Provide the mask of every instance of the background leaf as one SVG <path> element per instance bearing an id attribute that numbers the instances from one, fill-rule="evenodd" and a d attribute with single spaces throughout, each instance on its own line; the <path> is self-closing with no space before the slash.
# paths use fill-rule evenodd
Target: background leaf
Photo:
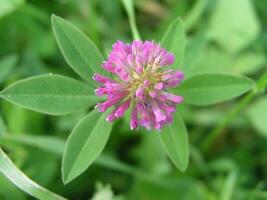
<path id="1" fill-rule="evenodd" d="M 92 80 L 92 77 L 95 72 L 105 73 L 101 66 L 104 60 L 102 55 L 94 43 L 88 38 L 78 29 L 70 23 L 63 19 L 57 16 L 53 15 L 52 18 L 52 24 L 54 32 L 55 37 L 63 55 L 67 62 L 73 69 L 76 73 L 80 75 L 84 80 L 89 81 L 92 85 L 96 85 L 95 81 Z"/>
<path id="2" fill-rule="evenodd" d="M 162 46 L 175 55 L 175 61 L 173 65 L 172 65 L 175 69 L 180 68 L 183 62 L 185 47 L 185 39 L 184 26 L 182 20 L 179 18 L 177 18 L 168 28 L 163 37 L 161 41 Z"/>
<path id="3" fill-rule="evenodd" d="M 100 154 L 104 148 L 105 144 L 106 144 L 109 137 L 111 130 L 113 124 L 106 122 L 105 118 L 105 114 L 99 113 L 98 111 L 94 110 L 79 122 L 72 132 L 68 138 L 63 157 L 62 168 L 63 178 L 64 184 L 69 182 L 78 176 L 89 167 Z"/>
<path id="4" fill-rule="evenodd" d="M 253 6 L 250 0 L 234 0 L 236 1 L 228 0 L 219 0 L 216 5 L 213 14 L 211 18 L 210 27 L 210 31 L 209 33 L 211 37 L 227 50 L 231 52 L 236 52 L 247 46 L 249 44 L 257 37 L 260 31 L 260 25 L 255 12 L 254 13 Z"/>
<path id="5" fill-rule="evenodd" d="M 4 152 L 0 147 L 0 172 L 2 173 L 9 179 L 18 187 L 30 195 L 38 199 L 45 200 L 61 200 L 66 199 L 51 192 L 37 184 L 31 180 L 17 168 Z"/>
<path id="6" fill-rule="evenodd" d="M 188 139 L 187 130 L 183 120 L 179 114 L 180 113 L 176 112 L 174 117 L 174 121 L 171 126 L 165 126 L 161 132 L 158 135 L 163 146 L 167 154 L 173 162 L 177 168 L 181 170 L 181 171 L 185 171 L 188 165 L 189 159 L 189 143 Z"/>
<path id="7" fill-rule="evenodd" d="M 0 10 L 0 17 L 1 17 L 8 14 L 13 11 L 20 6 L 26 1 L 24 0 L 0 0 L 0 5 L 1 3 Z"/>
<path id="8" fill-rule="evenodd" d="M 9 55 L 7 56 L 6 56 L 0 60 L 0 84 L 5 81 L 5 80 L 11 72 L 15 65 L 17 61 L 17 56 L 15 55 Z"/>
<path id="9" fill-rule="evenodd" d="M 247 113 L 250 120 L 252 124 L 258 132 L 259 133 L 264 136 L 267 137 L 267 125 L 266 121 L 267 117 L 267 98 L 266 96 L 259 99 L 251 105 L 248 107 L 248 111 Z"/>
<path id="10" fill-rule="evenodd" d="M 254 86 L 254 81 L 250 79 L 245 77 L 237 76 L 222 74 L 203 74 L 201 75 L 197 75 L 185 80 L 180 86 L 176 88 L 176 93 L 184 97 L 185 103 L 201 106 L 209 105 L 214 104 L 231 99 L 237 97 L 246 92 L 250 90 Z"/>
<path id="11" fill-rule="evenodd" d="M 93 94 L 92 88 L 85 84 L 73 79 L 66 77 L 58 75 L 42 75 L 18 81 L 3 90 L 0 94 L 1 97 L 10 102 L 29 109 L 39 112 L 55 115 L 60 115 L 72 113 L 80 111 L 88 108 L 96 103 L 98 98 Z"/>

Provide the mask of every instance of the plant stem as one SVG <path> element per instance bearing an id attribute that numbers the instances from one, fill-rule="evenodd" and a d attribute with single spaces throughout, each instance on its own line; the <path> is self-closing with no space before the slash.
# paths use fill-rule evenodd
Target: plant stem
<path id="1" fill-rule="evenodd" d="M 131 29 L 132 35 L 134 40 L 141 40 L 141 39 L 136 23 L 134 9 L 133 1 L 131 0 L 122 0 L 122 2 L 124 6 L 128 16 L 129 22 Z"/>
<path id="2" fill-rule="evenodd" d="M 265 73 L 258 81 L 254 90 L 253 90 L 241 99 L 239 103 L 230 110 L 218 124 L 213 130 L 204 140 L 201 147 L 204 152 L 207 152 L 214 143 L 223 130 L 225 129 L 232 120 L 234 118 L 239 114 L 239 112 L 245 108 L 249 102 L 251 102 L 257 95 L 262 93 L 265 89 L 267 85 L 267 73 Z"/>

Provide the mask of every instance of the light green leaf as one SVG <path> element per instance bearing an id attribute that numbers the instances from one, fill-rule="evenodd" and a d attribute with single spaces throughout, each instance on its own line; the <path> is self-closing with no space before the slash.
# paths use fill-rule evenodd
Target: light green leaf
<path id="1" fill-rule="evenodd" d="M 106 115 L 98 112 L 95 110 L 90 113 L 77 124 L 68 138 L 65 149 L 63 157 L 62 167 L 63 183 L 68 183 L 69 182 L 78 176 L 90 166 L 100 154 L 104 148 L 105 144 L 106 144 L 110 134 L 112 127 L 112 123 L 107 123 L 105 117 Z"/>
<path id="2" fill-rule="evenodd" d="M 161 41 L 162 46 L 175 55 L 175 61 L 173 65 L 172 65 L 175 69 L 180 68 L 183 62 L 185 47 L 185 39 L 184 26 L 182 20 L 179 18 L 177 18 L 168 28 L 163 37 Z"/>
<path id="3" fill-rule="evenodd" d="M 264 98 L 259 99 L 254 103 L 250 106 L 249 106 L 247 114 L 252 124 L 258 132 L 259 133 L 264 136 L 267 137 L 267 125 L 266 121 L 267 117 L 267 97 L 262 97 Z"/>
<path id="4" fill-rule="evenodd" d="M 13 11 L 20 6 L 26 1 L 22 0 L 0 0 L 0 17 L 1 17 L 8 14 Z"/>
<path id="5" fill-rule="evenodd" d="M 62 156 L 65 144 L 65 142 L 64 140 L 57 137 L 51 136 L 36 136 L 24 134 L 6 134 L 1 137 L 0 138 L 0 145 L 7 145 L 11 143 L 14 144 L 22 144 L 30 146 L 36 147 L 42 150 L 53 153 L 54 154 Z"/>
<path id="6" fill-rule="evenodd" d="M 31 180 L 16 167 L 14 163 L 10 160 L 3 150 L 0 147 L 0 172 L 2 173 L 19 188 L 30 195 L 38 199 L 43 200 L 61 200 L 66 199 L 53 193 L 39 185 Z"/>
<path id="7" fill-rule="evenodd" d="M 93 42 L 88 38 L 77 28 L 70 23 L 63 19 L 57 16 L 53 15 L 52 18 L 52 24 L 55 37 L 62 53 L 67 63 L 72 67 L 74 71 L 87 81 L 89 81 L 93 85 L 97 85 L 92 79 L 93 73 L 98 72 L 105 73 L 101 66 L 104 59 L 102 55 L 99 50 Z"/>
<path id="8" fill-rule="evenodd" d="M 131 29 L 133 37 L 136 40 L 141 40 L 141 38 L 137 27 L 136 24 L 134 9 L 134 7 L 133 0 L 121 0 L 123 4 L 129 19 L 129 22 Z"/>
<path id="9" fill-rule="evenodd" d="M 0 84 L 3 83 L 10 73 L 14 67 L 17 61 L 17 56 L 15 55 L 9 55 L 5 57 L 0 60 Z"/>
<path id="10" fill-rule="evenodd" d="M 88 108 L 96 103 L 98 98 L 93 94 L 92 88 L 90 86 L 73 79 L 66 77 L 58 75 L 41 75 L 18 81 L 11 85 L 5 89 L 0 93 L 0 97 L 1 97 L 10 102 L 23 107 L 29 109 L 39 112 L 54 115 L 62 115 L 77 112 Z"/>
<path id="11" fill-rule="evenodd" d="M 165 126 L 162 131 L 162 132 L 158 133 L 158 135 L 163 146 L 165 151 L 177 168 L 184 172 L 186 169 L 188 165 L 189 159 L 189 143 L 188 139 L 187 130 L 183 120 L 180 115 L 176 111 L 174 118 L 174 122 L 169 126 Z"/>
<path id="12" fill-rule="evenodd" d="M 212 15 L 210 25 L 210 36 L 223 47 L 230 52 L 236 52 L 247 46 L 257 38 L 260 32 L 260 24 L 253 7 L 252 0 L 218 0 Z"/>
<path id="13" fill-rule="evenodd" d="M 237 97 L 250 90 L 251 90 L 254 85 L 254 81 L 248 78 L 244 77 L 231 75 L 221 74 L 203 74 L 201 75 L 197 75 L 185 80 L 179 87 L 175 88 L 176 93 L 184 97 L 185 103 L 201 106 L 209 105 L 214 104 L 228 100 Z"/>

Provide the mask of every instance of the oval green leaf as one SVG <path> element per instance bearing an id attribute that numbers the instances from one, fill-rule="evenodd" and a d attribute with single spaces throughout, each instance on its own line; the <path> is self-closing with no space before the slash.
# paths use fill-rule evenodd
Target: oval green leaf
<path id="1" fill-rule="evenodd" d="M 28 109 L 39 112 L 54 115 L 62 115 L 72 113 L 86 109 L 96 103 L 98 99 L 93 93 L 93 89 L 87 85 L 76 80 L 66 77 L 58 75 L 41 75 L 18 81 L 8 87 L 1 92 L 0 93 L 0 97 L 1 97 L 10 102 Z"/>
<path id="2" fill-rule="evenodd" d="M 163 37 L 161 41 L 162 46 L 175 55 L 175 61 L 173 65 L 171 66 L 176 69 L 181 68 L 181 66 L 183 62 L 185 47 L 185 37 L 184 26 L 182 20 L 179 18 L 178 18 L 172 22 L 172 23 L 168 28 Z"/>
<path id="3" fill-rule="evenodd" d="M 189 144 L 187 130 L 183 120 L 180 115 L 176 111 L 174 118 L 174 120 L 171 126 L 165 126 L 163 129 L 158 135 L 165 151 L 177 168 L 184 172 L 186 169 L 188 165 L 189 159 Z"/>
<path id="4" fill-rule="evenodd" d="M 65 20 L 57 16 L 53 15 L 52 18 L 52 24 L 55 37 L 57 42 L 64 57 L 66 61 L 74 71 L 78 74 L 85 80 L 90 82 L 91 84 L 96 85 L 96 84 L 92 79 L 92 77 L 95 72 L 99 72 L 104 73 L 104 71 L 101 66 L 104 59 L 98 48 L 96 46 L 90 39 L 77 28 L 73 25 Z"/>
<path id="5" fill-rule="evenodd" d="M 107 123 L 105 117 L 106 115 L 98 112 L 95 110 L 90 113 L 77 124 L 68 138 L 65 148 L 63 158 L 62 165 L 62 169 L 63 181 L 65 184 L 69 182 L 78 176 L 88 168 L 95 160 L 99 156 L 108 140 L 112 127 L 112 123 Z"/>
<path id="6" fill-rule="evenodd" d="M 64 200 L 65 198 L 58 195 L 46 189 L 34 182 L 30 179 L 22 172 L 16 167 L 16 166 L 9 158 L 1 148 L 0 149 L 0 172 L 4 174 L 9 180 L 19 188 L 30 195 L 36 198 L 36 199 L 45 200 Z"/>
<path id="7" fill-rule="evenodd" d="M 175 89 L 176 93 L 184 97 L 185 103 L 192 104 L 190 105 L 205 106 L 210 105 L 222 102 L 237 97 L 250 90 L 251 90 L 254 85 L 254 81 L 250 79 L 245 77 L 237 76 L 222 74 L 203 74 L 199 75 L 193 76 L 183 81 L 181 85 Z"/>

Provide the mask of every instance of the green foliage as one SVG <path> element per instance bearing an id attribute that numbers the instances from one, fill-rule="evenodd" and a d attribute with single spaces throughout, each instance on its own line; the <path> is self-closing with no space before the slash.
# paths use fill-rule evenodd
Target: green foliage
<path id="1" fill-rule="evenodd" d="M 50 114 L 55 115 L 62 115 L 72 113 L 86 109 L 96 103 L 98 99 L 93 93 L 92 89 L 87 85 L 83 83 L 73 79 L 66 77 L 58 75 L 50 75 L 43 75 L 30 78 L 19 81 L 11 85 L 1 92 L 0 95 L 1 97 L 10 102 L 14 103 L 18 105 L 38 112 Z"/>
<path id="2" fill-rule="evenodd" d="M 0 147 L 0 172 L 4 174 L 7 177 L 18 187 L 30 195 L 38 199 L 49 200 L 62 200 L 66 198 L 64 198 L 59 196 L 49 191 L 37 184 L 31 180 L 18 169 L 8 157 Z"/>
<path id="3" fill-rule="evenodd" d="M 50 199 L 63 199 L 40 186 L 40 184 L 70 199 L 94 199 L 115 193 L 114 199 L 141 200 L 180 200 L 225 200 L 266 199 L 266 159 L 267 155 L 266 142 L 266 88 L 267 84 L 266 63 L 266 46 L 267 2 L 260 0 L 211 0 L 181 1 L 167 0 L 154 1 L 148 0 L 86 1 L 44 1 L 0 0 L 0 146 L 3 150 L 0 154 L 0 200 Z M 173 124 L 167 126 L 159 133 L 152 130 L 148 131 L 141 128 L 135 132 L 129 129 L 129 112 L 126 117 L 111 124 L 106 122 L 105 117 L 107 113 L 101 114 L 94 111 L 88 114 L 96 103 L 103 100 L 94 96 L 96 85 L 91 76 L 96 72 L 104 74 L 101 65 L 116 39 L 128 42 L 141 38 L 145 40 L 155 40 L 175 54 L 176 59 L 173 68 L 184 72 L 185 80 L 173 91 L 178 95 L 184 96 L 185 102 L 178 105 Z M 67 64 L 87 83 L 68 78 L 75 76 Z M 94 187 L 98 181 L 111 187 Z M 211 107 L 195 107 L 190 105 L 210 105 L 220 103 Z M 257 80 L 257 85 L 250 79 L 243 76 Z M 41 113 L 64 116 L 48 116 Z M 244 93 L 244 97 L 233 99 Z M 67 185 L 62 184 L 61 175 L 64 180 Z M 60 174 L 60 161 L 63 169 Z M 61 58 L 60 50 L 66 61 Z M 138 27 L 142 34 L 140 38 Z"/>
<path id="4" fill-rule="evenodd" d="M 167 154 L 173 162 L 177 168 L 184 172 L 186 169 L 188 165 L 189 157 L 189 145 L 187 132 L 186 127 L 183 120 L 180 115 L 177 112 L 174 117 L 174 121 L 172 126 L 168 126 L 163 128 L 162 133 L 161 131 L 158 135 L 163 146 Z"/>
<path id="5" fill-rule="evenodd" d="M 168 51 L 172 52 L 175 56 L 175 61 L 173 65 L 174 69 L 181 68 L 181 64 L 183 63 L 183 60 L 185 48 L 185 36 L 183 24 L 182 20 L 179 18 L 176 19 L 176 20 L 172 22 L 172 23 L 168 28 L 165 33 L 161 41 L 162 46 L 166 48 Z"/>
<path id="6" fill-rule="evenodd" d="M 62 166 L 62 172 L 64 184 L 69 182 L 78 176 L 93 163 L 94 160 L 99 156 L 108 140 L 111 131 L 112 125 L 105 120 L 105 114 L 98 113 L 96 110 L 90 113 L 77 124 L 68 138 L 63 157 Z"/>
<path id="7" fill-rule="evenodd" d="M 204 106 L 205 105 L 209 105 L 222 102 L 239 96 L 248 91 L 251 90 L 254 85 L 254 81 L 248 78 L 230 75 L 222 74 L 204 74 L 200 75 L 197 75 L 185 80 L 176 90 L 176 93 L 184 97 L 186 103 L 194 105 Z"/>
<path id="8" fill-rule="evenodd" d="M 53 15 L 52 18 L 52 23 L 55 36 L 58 44 L 64 57 L 70 66 L 77 73 L 85 80 L 89 82 L 93 85 L 95 85 L 95 83 L 92 79 L 93 74 L 96 72 L 103 72 L 100 67 L 103 61 L 103 56 L 93 42 L 89 39 L 79 30 L 71 24 L 63 19 L 57 16 Z"/>

